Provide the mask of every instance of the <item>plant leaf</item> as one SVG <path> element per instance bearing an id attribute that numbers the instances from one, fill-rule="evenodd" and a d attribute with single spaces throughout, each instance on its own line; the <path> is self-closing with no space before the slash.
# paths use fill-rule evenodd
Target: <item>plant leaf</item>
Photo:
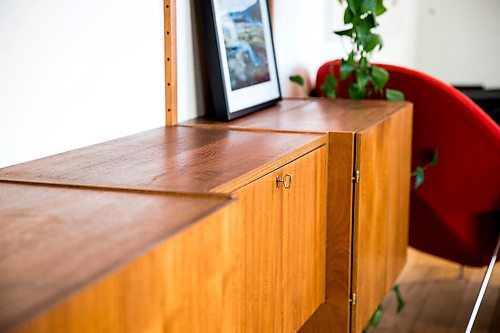
<path id="1" fill-rule="evenodd" d="M 369 18 L 371 17 L 373 18 L 372 14 L 367 16 L 367 17 L 362 19 L 355 17 L 353 20 L 353 27 L 355 31 L 357 36 L 362 42 L 368 39 L 372 34 L 371 29 L 375 27 L 375 21 Z"/>
<path id="2" fill-rule="evenodd" d="M 364 70 L 361 68 L 360 68 L 356 70 L 356 84 L 361 88 L 365 89 L 368 84 L 370 81 L 370 76 L 368 71 Z"/>
<path id="3" fill-rule="evenodd" d="M 366 94 L 366 90 L 364 87 L 360 86 L 356 83 L 352 85 L 351 85 L 349 89 L 349 97 L 352 99 L 359 100 L 364 99 L 364 98 Z"/>
<path id="4" fill-rule="evenodd" d="M 366 68 L 366 69 L 370 67 L 369 64 L 368 60 L 367 60 L 366 56 L 362 56 L 359 62 L 360 66 L 360 67 L 365 68 Z"/>
<path id="5" fill-rule="evenodd" d="M 353 15 L 349 7 L 348 6 L 345 10 L 344 17 L 344 23 L 347 24 L 352 23 L 353 17 Z"/>
<path id="6" fill-rule="evenodd" d="M 368 33 L 370 34 L 366 34 L 362 39 L 363 47 L 366 52 L 370 52 L 374 50 L 377 46 L 381 49 L 383 45 L 383 41 L 380 35 L 376 34 Z"/>
<path id="7" fill-rule="evenodd" d="M 435 149 L 434 153 L 433 158 L 430 164 L 432 166 L 437 166 L 439 163 L 439 153 L 438 149 Z"/>
<path id="8" fill-rule="evenodd" d="M 387 11 L 387 8 L 384 6 L 383 1 L 384 0 L 377 0 L 377 3 L 375 9 L 375 15 L 378 16 L 382 15 L 383 14 Z"/>
<path id="9" fill-rule="evenodd" d="M 387 89 L 386 92 L 386 96 L 387 100 L 392 101 L 403 101 L 405 98 L 404 94 L 401 91 L 392 89 Z"/>
<path id="10" fill-rule="evenodd" d="M 362 13 L 360 13 L 361 5 L 361 1 L 363 0 L 347 0 L 348 6 L 351 10 L 354 15 L 358 15 Z"/>
<path id="11" fill-rule="evenodd" d="M 340 67 L 340 76 L 341 80 L 344 80 L 350 76 L 352 72 L 354 72 L 356 65 L 354 61 L 353 57 L 349 56 L 350 57 L 346 60 L 342 59 Z"/>
<path id="12" fill-rule="evenodd" d="M 423 183 L 425 179 L 425 172 L 424 168 L 420 167 L 416 167 L 415 174 L 415 189 L 419 188 Z"/>
<path id="13" fill-rule="evenodd" d="M 370 320 L 370 326 L 372 327 L 376 327 L 379 325 L 383 315 L 383 309 L 382 305 L 379 305 L 379 306 L 375 312 L 372 316 Z"/>
<path id="14" fill-rule="evenodd" d="M 361 6 L 361 13 L 365 13 L 370 11 L 370 12 L 374 13 L 377 5 L 377 1 L 375 0 L 363 0 Z"/>
<path id="15" fill-rule="evenodd" d="M 374 14 L 368 14 L 363 20 L 364 24 L 365 24 L 371 29 L 377 27 L 378 25 L 376 21 L 375 16 Z"/>
<path id="16" fill-rule="evenodd" d="M 294 76 L 290 76 L 289 79 L 290 81 L 303 87 L 305 85 L 305 81 L 303 77 L 299 75 L 292 75 Z"/>
<path id="17" fill-rule="evenodd" d="M 371 69 L 371 77 L 372 77 L 375 88 L 375 89 L 380 90 L 384 88 L 389 78 L 389 73 L 384 69 L 376 66 L 372 66 Z"/>
<path id="18" fill-rule="evenodd" d="M 351 27 L 351 29 L 342 30 L 338 31 L 334 31 L 334 33 L 340 36 L 345 36 L 352 37 L 352 36 L 354 32 L 354 31 Z"/>
<path id="19" fill-rule="evenodd" d="M 325 81 L 321 88 L 322 91 L 327 97 L 332 98 L 336 98 L 336 91 L 338 83 L 338 80 L 331 74 L 327 75 Z"/>
<path id="20" fill-rule="evenodd" d="M 399 285 L 397 283 L 395 286 L 394 284 L 393 290 L 396 296 L 397 300 L 397 314 L 398 314 L 403 310 L 405 306 L 405 302 L 402 296 Z"/>

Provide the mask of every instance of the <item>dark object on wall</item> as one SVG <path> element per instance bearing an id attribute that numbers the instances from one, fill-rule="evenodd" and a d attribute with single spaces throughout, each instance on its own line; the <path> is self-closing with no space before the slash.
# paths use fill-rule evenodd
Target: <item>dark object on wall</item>
<path id="1" fill-rule="evenodd" d="M 481 86 L 454 86 L 461 91 L 475 102 L 479 106 L 498 124 L 500 120 L 500 90 L 488 90 Z"/>
<path id="2" fill-rule="evenodd" d="M 220 120 L 230 120 L 272 105 L 281 99 L 281 93 L 280 89 L 273 43 L 268 4 L 266 0 L 249 0 L 241 1 L 219 0 L 198 0 L 204 25 L 205 52 L 207 57 L 207 64 L 213 98 L 213 111 L 211 115 Z"/>

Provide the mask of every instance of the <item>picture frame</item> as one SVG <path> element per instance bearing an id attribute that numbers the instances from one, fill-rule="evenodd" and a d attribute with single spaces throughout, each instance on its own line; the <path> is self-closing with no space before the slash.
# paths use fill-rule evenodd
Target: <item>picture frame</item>
<path id="1" fill-rule="evenodd" d="M 211 115 L 218 120 L 228 121 L 275 104 L 281 100 L 281 89 L 279 81 L 270 16 L 268 0 L 199 0 L 200 8 L 203 24 L 205 53 L 213 100 L 213 111 Z"/>

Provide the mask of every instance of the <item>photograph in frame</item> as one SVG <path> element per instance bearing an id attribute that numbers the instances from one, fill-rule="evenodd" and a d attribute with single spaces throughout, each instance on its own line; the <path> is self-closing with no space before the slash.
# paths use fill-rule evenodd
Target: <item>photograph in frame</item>
<path id="1" fill-rule="evenodd" d="M 214 105 L 214 114 L 218 120 L 230 120 L 272 105 L 281 99 L 281 95 L 272 35 L 268 4 L 266 0 L 200 0 L 201 14 L 203 18 L 205 37 L 205 51 L 207 55 L 207 64 Z"/>

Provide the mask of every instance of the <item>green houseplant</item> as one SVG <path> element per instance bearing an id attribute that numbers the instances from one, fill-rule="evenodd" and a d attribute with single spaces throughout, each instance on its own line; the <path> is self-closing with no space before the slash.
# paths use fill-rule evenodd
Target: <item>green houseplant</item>
<path id="1" fill-rule="evenodd" d="M 377 17 L 385 13 L 387 10 L 383 3 L 383 0 L 339 0 L 339 2 L 345 5 L 344 18 L 346 29 L 333 32 L 341 37 L 349 39 L 351 46 L 351 50 L 346 58 L 341 60 L 340 69 L 340 77 L 336 77 L 333 72 L 328 75 L 323 86 L 320 88 L 325 95 L 330 98 L 336 98 L 338 94 L 338 81 L 343 80 L 352 79 L 348 91 L 350 99 L 362 99 L 369 98 L 376 94 L 383 96 L 389 100 L 404 100 L 404 94 L 398 90 L 388 89 L 384 89 L 389 79 L 389 73 L 384 69 L 370 63 L 370 58 L 373 52 L 379 51 L 383 46 L 383 41 L 381 36 L 373 30 L 378 26 Z M 299 76 L 291 76 L 289 80 L 304 87 L 304 79 Z"/>

